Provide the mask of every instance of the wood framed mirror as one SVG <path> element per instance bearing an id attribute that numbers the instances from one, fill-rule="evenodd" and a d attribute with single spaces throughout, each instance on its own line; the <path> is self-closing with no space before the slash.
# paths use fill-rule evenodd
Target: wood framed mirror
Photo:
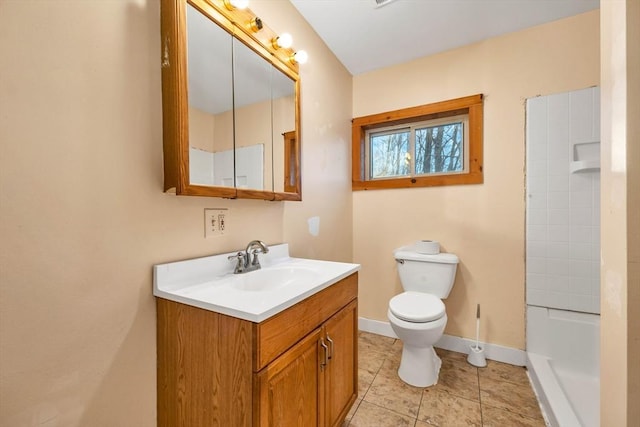
<path id="1" fill-rule="evenodd" d="M 161 0 L 164 191 L 182 195 L 273 200 L 301 200 L 300 141 L 300 82 L 297 64 L 292 61 L 293 50 L 274 47 L 271 41 L 278 36 L 250 11 L 227 8 L 225 0 Z"/>

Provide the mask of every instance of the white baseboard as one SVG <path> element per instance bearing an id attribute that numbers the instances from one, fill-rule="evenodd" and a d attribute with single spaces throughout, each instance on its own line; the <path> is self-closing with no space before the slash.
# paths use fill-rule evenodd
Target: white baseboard
<path id="1" fill-rule="evenodd" d="M 485 348 L 485 355 L 487 359 L 519 366 L 525 366 L 527 360 L 525 351 L 495 344 L 481 342 L 479 346 Z M 435 347 L 457 352 L 468 354 L 470 346 L 475 344 L 475 340 L 444 334 L 440 340 L 435 345 Z M 393 338 L 398 338 L 396 334 L 392 331 L 391 325 L 387 322 L 369 319 L 361 317 L 358 320 L 358 325 L 360 330 Z"/>
<path id="2" fill-rule="evenodd" d="M 388 337 L 397 339 L 398 338 L 392 329 L 390 324 L 387 322 L 380 321 L 359 317 L 358 320 L 358 324 L 359 330 L 376 334 Z"/>

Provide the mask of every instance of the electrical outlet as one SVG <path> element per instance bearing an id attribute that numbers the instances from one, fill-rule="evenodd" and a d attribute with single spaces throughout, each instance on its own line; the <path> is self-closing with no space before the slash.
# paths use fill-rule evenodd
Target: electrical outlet
<path id="1" fill-rule="evenodd" d="M 222 212 L 224 213 L 218 213 L 218 224 L 220 233 L 223 234 L 225 231 L 225 227 L 226 213 Z"/>
<path id="2" fill-rule="evenodd" d="M 204 209 L 205 238 L 208 238 L 216 236 L 221 236 L 226 234 L 228 229 L 228 217 L 229 213 L 228 209 Z"/>

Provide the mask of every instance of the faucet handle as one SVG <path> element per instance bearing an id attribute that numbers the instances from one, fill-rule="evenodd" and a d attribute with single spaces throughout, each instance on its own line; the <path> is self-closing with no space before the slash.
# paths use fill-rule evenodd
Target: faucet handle
<path id="1" fill-rule="evenodd" d="M 228 260 L 234 260 L 242 258 L 244 258 L 244 253 L 240 251 L 236 253 L 238 254 L 230 255 L 228 256 Z"/>
<path id="2" fill-rule="evenodd" d="M 245 262 L 245 253 L 239 251 L 237 254 L 228 256 L 228 260 L 234 260 L 236 261 L 236 265 L 234 270 L 234 274 L 240 273 L 244 270 Z"/>

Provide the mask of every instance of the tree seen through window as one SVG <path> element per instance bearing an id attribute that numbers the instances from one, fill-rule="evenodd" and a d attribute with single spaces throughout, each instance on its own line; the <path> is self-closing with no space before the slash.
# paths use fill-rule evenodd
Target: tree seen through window
<path id="1" fill-rule="evenodd" d="M 462 121 L 440 125 L 398 129 L 370 134 L 370 175 L 371 179 L 380 178 L 431 174 L 435 173 L 458 172 L 464 170 L 464 134 Z"/>
<path id="2" fill-rule="evenodd" d="M 416 155 L 415 170 L 416 174 L 436 173 L 447 172 L 461 171 L 463 168 L 462 154 L 463 150 L 463 137 L 462 122 L 436 126 L 428 127 L 416 130 L 416 142 L 415 146 Z"/>
<path id="3" fill-rule="evenodd" d="M 371 135 L 371 177 L 374 178 L 404 176 L 409 174 L 409 141 L 410 131 L 405 129 L 396 131 L 391 133 L 380 133 Z"/>

